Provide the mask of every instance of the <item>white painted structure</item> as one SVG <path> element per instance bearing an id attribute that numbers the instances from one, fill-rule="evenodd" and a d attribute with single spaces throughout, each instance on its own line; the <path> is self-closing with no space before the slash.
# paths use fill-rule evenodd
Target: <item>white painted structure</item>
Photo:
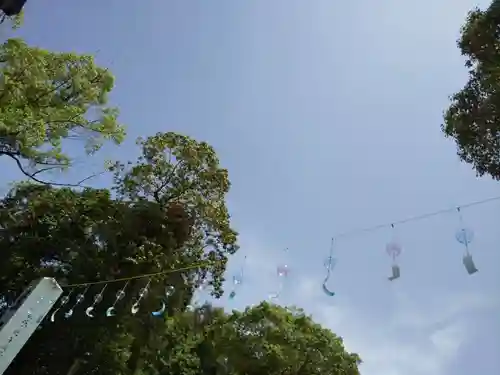
<path id="1" fill-rule="evenodd" d="M 62 289 L 55 279 L 51 278 L 43 278 L 33 282 L 21 295 L 15 302 L 0 318 L 0 375 L 3 374 L 28 340 L 35 331 L 41 322 L 63 293 Z"/>

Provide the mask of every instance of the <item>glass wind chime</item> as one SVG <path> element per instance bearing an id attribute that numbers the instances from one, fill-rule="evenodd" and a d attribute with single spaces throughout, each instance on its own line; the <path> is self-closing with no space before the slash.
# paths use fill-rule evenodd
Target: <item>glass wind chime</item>
<path id="1" fill-rule="evenodd" d="M 113 303 L 105 309 L 105 317 L 112 317 L 117 315 L 116 308 L 119 302 L 123 300 L 126 296 L 126 290 L 130 281 L 127 281 L 123 287 L 116 293 Z M 168 299 L 175 293 L 175 289 L 172 285 L 167 285 L 161 298 L 161 306 L 156 310 L 150 312 L 152 316 L 161 317 L 165 313 L 168 301 Z M 90 318 L 95 318 L 95 308 L 103 301 L 104 293 L 108 285 L 107 282 L 93 298 L 91 304 L 85 308 L 85 315 Z M 148 280 L 144 287 L 141 288 L 132 305 L 129 312 L 133 315 L 136 315 L 140 309 L 141 301 L 147 296 L 151 282 L 151 280 Z M 83 303 L 89 290 L 90 286 L 86 286 L 82 292 L 77 294 L 70 308 L 64 313 L 64 317 L 67 319 L 71 318 L 74 314 L 76 308 Z M 62 297 L 57 308 L 53 312 L 50 317 L 50 321 L 54 323 L 58 312 L 65 309 L 70 300 L 74 290 L 70 290 L 69 293 Z"/>
<path id="2" fill-rule="evenodd" d="M 192 298 L 192 299 L 191 303 L 187 306 L 188 311 L 194 311 L 198 309 L 203 305 L 201 302 L 200 296 L 204 294 L 209 286 L 210 284 L 208 279 L 204 278 L 200 280 L 199 281 L 199 285 L 196 290 Z M 185 279 L 185 284 L 189 283 L 188 279 Z"/>
<path id="3" fill-rule="evenodd" d="M 198 328 L 203 326 L 203 324 L 211 319 L 211 312 L 209 306 L 207 306 L 208 303 L 205 299 L 205 303 L 201 303 L 201 295 L 205 295 L 210 284 L 209 279 L 204 278 L 199 281 L 199 285 L 196 290 L 189 305 L 187 305 L 187 311 L 192 312 L 193 314 L 195 326 Z M 188 285 L 189 281 L 187 278 L 183 281 Z"/>
<path id="4" fill-rule="evenodd" d="M 458 242 L 464 246 L 463 264 L 465 268 L 469 275 L 471 275 L 478 272 L 472 257 L 469 246 L 472 241 L 474 237 L 474 233 L 472 230 L 465 227 L 460 207 L 458 207 L 457 211 L 459 218 L 460 227 L 456 233 L 455 237 Z"/>
<path id="5" fill-rule="evenodd" d="M 329 289 L 328 285 L 327 285 L 337 261 L 336 260 L 333 256 L 334 244 L 334 237 L 333 239 L 332 237 L 330 250 L 328 258 L 324 261 L 324 265 L 327 271 L 326 276 L 323 282 L 322 287 L 323 292 L 328 296 L 331 297 L 335 296 L 335 292 L 333 290 Z"/>
<path id="6" fill-rule="evenodd" d="M 236 292 L 243 282 L 244 278 L 244 273 L 246 262 L 246 255 L 243 261 L 243 262 L 243 263 L 238 273 L 234 275 L 233 276 L 232 280 L 233 284 L 233 287 L 229 295 L 229 299 L 234 299 L 236 296 Z"/>
<path id="7" fill-rule="evenodd" d="M 393 233 L 393 240 L 386 244 L 386 251 L 388 255 L 392 258 L 392 265 L 391 269 L 393 274 L 387 279 L 390 281 L 394 281 L 400 277 L 400 267 L 397 261 L 397 259 L 400 255 L 402 251 L 402 247 L 396 239 L 395 233 L 395 229 L 394 224 L 391 224 L 391 228 Z"/>
<path id="8" fill-rule="evenodd" d="M 278 299 L 283 291 L 284 286 L 289 273 L 289 268 L 286 262 L 277 265 L 276 272 L 278 279 L 278 286 L 277 290 L 269 295 L 269 299 L 272 300 Z M 285 262 L 288 257 L 288 248 L 287 248 L 283 250 L 284 254 L 284 256 Z"/>

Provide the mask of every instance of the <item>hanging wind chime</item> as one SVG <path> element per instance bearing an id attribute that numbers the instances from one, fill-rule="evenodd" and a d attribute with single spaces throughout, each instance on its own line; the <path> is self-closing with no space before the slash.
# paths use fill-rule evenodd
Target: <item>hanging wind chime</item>
<path id="1" fill-rule="evenodd" d="M 243 282 L 244 278 L 244 271 L 246 263 L 246 257 L 245 255 L 243 262 L 243 263 L 238 273 L 234 275 L 233 276 L 232 280 L 233 284 L 233 288 L 229 295 L 229 299 L 233 299 L 235 298 L 237 289 L 240 287 Z"/>
<path id="2" fill-rule="evenodd" d="M 276 292 L 270 294 L 269 297 L 270 300 L 274 300 L 279 298 L 283 290 L 285 282 L 288 276 L 289 272 L 289 268 L 286 262 L 282 264 L 279 264 L 276 269 L 276 273 L 278 278 L 278 287 L 276 291 Z M 288 249 L 287 247 L 284 251 L 285 256 L 284 257 L 286 260 L 288 253 Z"/>
<path id="3" fill-rule="evenodd" d="M 162 316 L 165 313 L 168 301 L 170 297 L 174 294 L 175 290 L 174 286 L 168 284 L 165 288 L 164 295 L 161 300 L 161 305 L 160 309 L 157 310 L 152 312 L 152 315 L 156 317 Z"/>
<path id="4" fill-rule="evenodd" d="M 201 303 L 200 296 L 202 294 L 205 292 L 209 285 L 209 280 L 205 278 L 201 279 L 203 280 L 199 280 L 200 283 L 192 297 L 191 302 L 187 305 L 187 309 L 188 311 L 197 312 L 202 305 Z M 189 283 L 188 278 L 183 281 L 187 284 Z"/>
<path id="5" fill-rule="evenodd" d="M 393 240 L 386 245 L 386 251 L 388 255 L 392 258 L 392 275 L 387 279 L 390 281 L 397 280 L 400 276 L 400 268 L 397 262 L 397 258 L 398 258 L 402 251 L 402 247 L 395 239 L 395 234 L 394 236 L 395 229 L 394 224 L 391 224 L 393 235 Z"/>
<path id="6" fill-rule="evenodd" d="M 466 228 L 464 225 L 463 219 L 460 207 L 457 207 L 457 212 L 459 216 L 460 229 L 456 232 L 455 236 L 456 240 L 464 246 L 465 250 L 463 257 L 463 264 L 469 275 L 471 275 L 478 272 L 469 249 L 469 246 L 472 241 L 474 236 L 474 232 L 470 229 Z"/>
<path id="7" fill-rule="evenodd" d="M 131 311 L 132 315 L 136 315 L 140 308 L 140 304 L 143 298 L 148 294 L 149 290 L 149 286 L 151 282 L 151 280 L 148 280 L 147 284 L 140 290 L 138 297 L 134 303 L 131 308 Z"/>
<path id="8" fill-rule="evenodd" d="M 125 291 L 129 283 L 129 281 L 127 281 L 123 287 L 116 293 L 114 303 L 106 309 L 106 317 L 112 317 L 116 315 L 116 306 L 118 302 L 124 299 L 126 295 Z"/>
<path id="9" fill-rule="evenodd" d="M 71 294 L 72 296 L 72 291 L 69 292 L 69 293 L 61 298 L 59 305 L 52 313 L 50 319 L 51 322 L 54 323 L 57 312 L 63 308 L 70 300 Z"/>
<path id="10" fill-rule="evenodd" d="M 326 276 L 323 282 L 322 287 L 323 292 L 328 296 L 331 297 L 335 296 L 335 292 L 332 290 L 328 288 L 327 284 L 331 276 L 333 270 L 336 264 L 336 260 L 333 256 L 334 244 L 334 237 L 333 239 L 332 237 L 330 250 L 328 258 L 324 261 L 324 265 L 327 271 Z"/>
<path id="11" fill-rule="evenodd" d="M 107 286 L 107 284 L 105 284 L 98 294 L 95 295 L 92 304 L 88 307 L 87 307 L 85 311 L 86 315 L 90 318 L 94 318 L 93 310 L 95 309 L 96 305 L 98 305 L 103 299 L 103 295 L 105 290 Z"/>

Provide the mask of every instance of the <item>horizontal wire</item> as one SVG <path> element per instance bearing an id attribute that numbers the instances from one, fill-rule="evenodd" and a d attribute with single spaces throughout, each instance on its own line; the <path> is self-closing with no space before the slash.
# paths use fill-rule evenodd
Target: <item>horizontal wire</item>
<path id="1" fill-rule="evenodd" d="M 181 268 L 162 271 L 154 273 L 144 274 L 134 276 L 115 279 L 109 280 L 103 280 L 91 282 L 79 283 L 61 285 L 61 287 L 66 288 L 82 287 L 84 286 L 99 285 L 120 282 L 128 281 L 132 280 L 137 279 L 152 277 L 162 275 L 175 273 L 193 269 L 203 266 L 214 264 L 214 262 L 202 262 L 204 263 L 193 264 L 193 265 Z"/>
<path id="2" fill-rule="evenodd" d="M 338 239 L 352 236 L 364 233 L 372 232 L 378 230 L 396 225 L 406 224 L 407 223 L 421 220 L 458 210 L 462 208 L 466 208 L 478 205 L 489 203 L 495 201 L 500 200 L 500 196 L 497 196 L 467 203 L 451 208 L 444 209 L 415 216 L 387 223 L 380 224 L 372 226 L 359 229 L 350 230 L 333 236 L 334 239 Z"/>

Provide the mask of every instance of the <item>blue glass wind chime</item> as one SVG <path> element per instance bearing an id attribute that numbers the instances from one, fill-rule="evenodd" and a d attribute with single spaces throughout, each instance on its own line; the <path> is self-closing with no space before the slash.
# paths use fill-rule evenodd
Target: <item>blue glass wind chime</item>
<path id="1" fill-rule="evenodd" d="M 231 291 L 229 295 L 229 299 L 233 300 L 236 296 L 236 293 L 239 288 L 243 282 L 244 280 L 244 274 L 246 263 L 246 261 L 247 257 L 245 256 L 241 267 L 239 271 L 234 276 L 233 274 L 232 280 L 233 286 Z"/>
<path id="2" fill-rule="evenodd" d="M 190 303 L 187 307 L 187 310 L 193 312 L 197 311 L 197 314 L 200 322 L 202 322 L 204 318 L 204 310 L 203 308 L 204 304 L 201 297 L 206 295 L 207 290 L 210 284 L 208 279 L 204 278 L 198 280 L 198 285 Z M 187 278 L 183 280 L 187 284 L 190 282 Z"/>
<path id="3" fill-rule="evenodd" d="M 150 312 L 152 316 L 159 317 L 163 316 L 166 310 L 169 298 L 174 294 L 175 288 L 171 285 L 167 285 L 160 300 L 160 306 L 157 310 Z M 126 289 L 131 281 L 127 281 L 124 285 L 115 295 L 113 303 L 105 309 L 105 317 L 114 317 L 117 313 L 116 308 L 118 303 L 126 297 Z M 91 285 L 84 287 L 83 291 L 76 295 L 71 306 L 64 314 L 64 318 L 68 319 L 72 317 L 77 307 L 83 303 Z M 104 293 L 109 283 L 106 283 L 94 297 L 92 302 L 89 306 L 85 308 L 85 313 L 87 317 L 94 318 L 95 316 L 94 310 L 103 300 Z M 131 315 L 136 315 L 140 309 L 141 301 L 147 296 L 151 282 L 150 278 L 143 288 L 141 288 L 130 310 Z M 68 294 L 64 295 L 61 299 L 58 307 L 51 313 L 50 320 L 53 324 L 56 320 L 56 316 L 58 312 L 65 309 L 70 300 L 74 290 L 70 290 Z"/>
<path id="4" fill-rule="evenodd" d="M 322 284 L 322 289 L 324 293 L 325 294 L 330 297 L 331 297 L 335 296 L 335 292 L 331 289 L 328 287 L 328 283 L 332 274 L 332 272 L 337 262 L 337 260 L 333 257 L 334 245 L 334 237 L 333 239 L 332 237 L 331 242 L 330 250 L 328 258 L 324 261 L 324 265 L 326 269 L 326 276 Z"/>

